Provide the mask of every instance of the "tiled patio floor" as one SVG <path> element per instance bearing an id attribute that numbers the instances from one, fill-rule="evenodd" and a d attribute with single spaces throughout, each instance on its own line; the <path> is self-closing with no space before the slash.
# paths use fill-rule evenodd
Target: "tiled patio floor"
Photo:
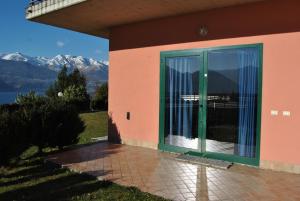
<path id="1" fill-rule="evenodd" d="M 122 145 L 115 145 L 104 142 L 68 151 L 49 157 L 49 160 L 63 165 L 71 169 L 80 172 L 84 172 L 96 176 L 100 179 L 110 180 L 116 183 L 127 186 L 135 186 L 144 191 L 167 198 L 174 200 L 239 200 L 237 201 L 249 200 L 253 201 L 260 200 L 274 200 L 283 201 L 300 200 L 300 175 L 278 172 L 262 170 L 239 165 L 235 165 L 228 170 L 224 170 L 186 163 L 174 159 L 176 155 L 144 148 Z"/>

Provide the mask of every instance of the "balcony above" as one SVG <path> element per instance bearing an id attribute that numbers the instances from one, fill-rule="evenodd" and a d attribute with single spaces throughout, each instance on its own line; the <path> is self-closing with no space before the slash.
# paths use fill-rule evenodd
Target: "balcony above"
<path id="1" fill-rule="evenodd" d="M 115 26 L 149 20 L 195 12 L 217 8 L 233 6 L 247 3 L 256 2 L 262 0 L 32 0 L 26 10 L 26 18 L 29 20 L 41 23 L 63 28 L 105 38 L 109 38 L 110 28 Z"/>

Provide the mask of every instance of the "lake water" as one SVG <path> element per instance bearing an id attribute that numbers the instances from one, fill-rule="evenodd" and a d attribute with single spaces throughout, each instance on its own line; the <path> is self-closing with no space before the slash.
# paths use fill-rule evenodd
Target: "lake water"
<path id="1" fill-rule="evenodd" d="M 0 92 L 0 104 L 7 104 L 14 103 L 18 94 L 25 94 L 29 92 Z M 44 95 L 44 92 L 37 92 L 37 94 L 42 95 Z"/>

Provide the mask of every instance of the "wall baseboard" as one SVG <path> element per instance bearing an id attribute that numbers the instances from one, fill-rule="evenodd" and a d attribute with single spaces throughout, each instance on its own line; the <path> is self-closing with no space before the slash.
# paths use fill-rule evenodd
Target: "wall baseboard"
<path id="1" fill-rule="evenodd" d="M 158 145 L 156 143 L 144 141 L 137 140 L 131 139 L 122 139 L 122 144 L 130 145 L 132 146 L 136 146 L 148 148 L 157 150 L 158 149 Z"/>
<path id="2" fill-rule="evenodd" d="M 300 165 L 294 164 L 282 163 L 284 162 L 270 161 L 269 161 L 264 160 L 260 161 L 260 168 L 265 169 L 273 170 L 276 171 L 280 171 L 292 173 L 300 174 Z"/>

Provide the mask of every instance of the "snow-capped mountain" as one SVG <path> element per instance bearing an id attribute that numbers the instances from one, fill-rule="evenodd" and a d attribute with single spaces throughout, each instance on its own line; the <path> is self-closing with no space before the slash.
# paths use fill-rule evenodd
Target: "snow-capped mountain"
<path id="1" fill-rule="evenodd" d="M 81 56 L 62 55 L 58 55 L 52 58 L 43 57 L 39 56 L 40 57 L 34 57 L 28 56 L 18 52 L 15 53 L 4 54 L 0 54 L 0 59 L 12 61 L 18 61 L 27 62 L 33 65 L 44 66 L 45 66 L 53 70 L 58 71 L 59 71 L 65 64 L 68 69 L 73 70 L 74 68 L 78 68 L 80 70 L 88 70 L 89 68 L 98 69 L 104 68 L 108 66 L 108 62 L 102 61 L 98 61 L 91 58 L 85 58 Z"/>
<path id="2" fill-rule="evenodd" d="M 1 54 L 1 59 L 6 60 L 20 61 L 27 62 L 32 58 L 27 56 L 26 56 L 18 52 L 14 53 L 8 54 Z"/>
<path id="3" fill-rule="evenodd" d="M 47 87 L 53 82 L 57 74 L 63 66 L 67 67 L 69 72 L 70 72 L 77 68 L 87 77 L 88 87 L 91 91 L 93 87 L 107 81 L 108 77 L 108 62 L 102 61 L 98 61 L 91 58 L 85 58 L 81 56 L 62 55 L 58 55 L 52 58 L 43 57 L 41 56 L 37 57 L 33 57 L 17 52 L 16 53 L 0 54 L 0 79 L 7 84 L 12 85 L 18 89 L 26 83 L 30 82 L 30 86 L 38 80 L 40 85 L 41 82 L 47 82 L 41 86 Z M 40 72 L 40 75 L 36 73 L 36 72 Z M 47 77 L 48 73 L 50 75 Z"/>

